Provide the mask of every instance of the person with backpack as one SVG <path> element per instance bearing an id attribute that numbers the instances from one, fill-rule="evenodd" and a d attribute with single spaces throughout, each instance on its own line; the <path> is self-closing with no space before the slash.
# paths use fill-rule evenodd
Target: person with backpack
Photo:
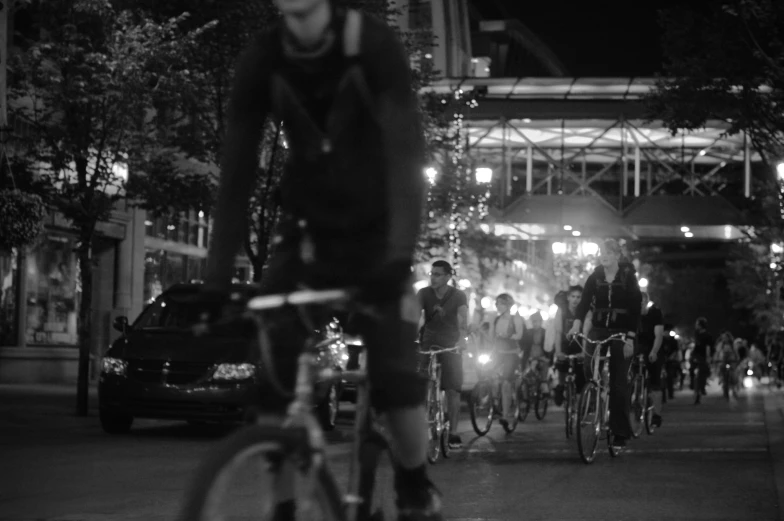
<path id="1" fill-rule="evenodd" d="M 621 262 L 622 250 L 618 242 L 612 239 L 606 239 L 600 250 L 600 264 L 586 280 L 582 297 L 576 311 L 576 316 L 568 336 L 571 338 L 582 330 L 583 323 L 590 310 L 592 325 L 589 336 L 592 340 L 603 340 L 618 333 L 624 334 L 624 339 L 612 341 L 609 347 L 611 354 L 609 371 L 610 375 L 610 427 L 614 435 L 613 442 L 616 449 L 620 450 L 626 446 L 626 441 L 633 436 L 630 421 L 630 395 L 628 377 L 631 360 L 635 350 L 635 340 L 640 323 L 641 303 L 642 298 L 634 266 L 629 262 Z M 591 379 L 591 364 L 587 362 L 584 366 L 586 373 L 586 378 Z M 587 344 L 586 349 L 588 356 L 592 355 L 595 348 L 594 344 Z"/>
<path id="2" fill-rule="evenodd" d="M 283 17 L 251 41 L 236 66 L 230 104 L 205 282 L 201 294 L 204 299 L 228 301 L 234 261 L 247 233 L 247 211 L 259 165 L 259 148 L 264 127 L 271 122 L 284 129 L 289 156 L 278 190 L 282 217 L 273 240 L 273 252 L 259 290 L 263 294 L 292 292 L 303 285 L 315 288 L 351 288 L 368 312 L 357 315 L 354 325 L 366 344 L 373 407 L 387 421 L 396 468 L 395 484 L 400 521 L 441 521 L 442 497 L 428 477 L 426 465 L 426 380 L 418 373 L 417 328 L 420 311 L 412 286 L 412 262 L 425 201 L 424 142 L 408 57 L 394 30 L 381 20 L 338 5 L 335 0 L 273 0 Z M 269 314 L 270 334 L 282 383 L 294 384 L 297 355 L 308 333 L 293 310 L 281 309 Z M 282 521 L 296 517 L 296 506 L 292 496 L 280 497 L 275 519 Z M 263 410 L 285 410 L 286 401 L 266 392 L 260 399 Z"/>
<path id="3" fill-rule="evenodd" d="M 522 317 L 511 313 L 512 306 L 516 303 L 511 295 L 505 293 L 498 296 L 495 303 L 498 314 L 494 321 L 492 329 L 492 338 L 496 363 L 502 379 L 501 391 L 502 411 L 501 423 L 512 423 L 517 412 L 511 409 L 513 393 L 515 392 L 515 372 L 520 366 L 521 351 L 520 345 L 525 329 Z"/>
<path id="4" fill-rule="evenodd" d="M 416 295 L 422 311 L 420 334 L 420 350 L 427 351 L 436 346 L 440 348 L 451 348 L 465 343 L 468 332 L 467 322 L 468 312 L 468 300 L 466 294 L 458 288 L 448 284 L 455 271 L 447 261 L 439 260 L 432 264 L 430 274 L 431 285 L 420 290 Z M 448 443 L 450 448 L 457 449 L 462 446 L 461 437 L 457 434 L 460 411 L 460 394 L 464 380 L 462 357 L 462 353 L 458 351 L 437 354 L 441 369 L 441 386 L 446 395 L 447 420 L 451 423 Z"/>

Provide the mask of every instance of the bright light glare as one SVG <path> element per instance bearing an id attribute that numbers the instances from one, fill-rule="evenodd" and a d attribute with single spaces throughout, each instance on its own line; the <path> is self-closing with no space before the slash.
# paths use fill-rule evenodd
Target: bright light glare
<path id="1" fill-rule="evenodd" d="M 482 224 L 481 223 L 480 228 L 484 233 L 490 233 L 490 226 L 487 224 Z"/>
<path id="2" fill-rule="evenodd" d="M 598 244 L 593 242 L 587 242 L 583 244 L 583 251 L 586 255 L 590 255 L 593 256 L 598 254 L 599 248 Z"/>
<path id="3" fill-rule="evenodd" d="M 683 235 L 685 235 L 685 237 L 690 238 L 694 237 L 694 234 L 691 232 L 687 232 Z"/>
<path id="4" fill-rule="evenodd" d="M 784 248 L 781 244 L 777 244 L 775 243 L 771 245 L 771 251 L 776 254 L 779 254 L 784 253 Z"/>
<path id="5" fill-rule="evenodd" d="M 639 279 L 639 287 L 642 289 L 646 289 L 648 286 L 649 282 L 647 278 L 644 277 Z"/>
<path id="6" fill-rule="evenodd" d="M 564 225 L 563 228 L 565 231 L 570 231 L 572 230 L 572 226 L 570 225 Z"/>
<path id="7" fill-rule="evenodd" d="M 685 233 L 690 231 L 690 228 L 686 226 L 683 226 L 680 228 L 681 232 Z"/>
<path id="8" fill-rule="evenodd" d="M 558 310 L 558 306 L 555 304 L 551 304 L 551 305 L 549 308 L 549 315 L 554 317 L 557 313 Z"/>
<path id="9" fill-rule="evenodd" d="M 466 289 L 471 287 L 472 285 L 471 281 L 467 279 L 462 279 L 458 282 L 460 289 Z"/>
<path id="10" fill-rule="evenodd" d="M 651 301 L 649 301 L 646 307 L 649 308 L 651 308 L 653 306 L 653 302 Z"/>
<path id="11" fill-rule="evenodd" d="M 732 227 L 728 225 L 727 224 L 724 228 L 724 234 L 726 239 L 730 239 L 732 236 Z"/>
<path id="12" fill-rule="evenodd" d="M 746 389 L 753 387 L 753 379 L 747 376 L 748 377 L 744 377 L 743 382 L 743 384 L 744 388 L 748 388 Z"/>
<path id="13" fill-rule="evenodd" d="M 779 181 L 780 181 L 784 182 L 784 162 L 781 162 L 777 164 L 776 168 L 778 176 Z"/>
<path id="14" fill-rule="evenodd" d="M 429 183 L 432 185 L 434 184 L 438 173 L 436 169 L 432 167 L 428 167 L 425 171 L 425 174 L 427 178 Z"/>
<path id="15" fill-rule="evenodd" d="M 669 336 L 674 338 L 676 335 L 676 333 L 674 331 L 670 331 L 669 334 Z"/>
<path id="16" fill-rule="evenodd" d="M 476 179 L 477 183 L 482 184 L 488 184 L 492 181 L 492 177 L 493 173 L 492 169 L 487 167 L 480 167 L 475 170 Z"/>
<path id="17" fill-rule="evenodd" d="M 576 230 L 574 231 L 572 231 L 572 235 L 576 237 L 580 236 L 581 234 L 581 232 Z"/>
<path id="18" fill-rule="evenodd" d="M 550 315 L 548 311 L 541 311 L 540 313 L 544 321 L 548 320 L 550 317 Z"/>
<path id="19" fill-rule="evenodd" d="M 477 360 L 479 364 L 484 365 L 488 364 L 491 360 L 490 355 L 486 354 L 487 353 L 483 353 L 478 356 Z"/>
<path id="20" fill-rule="evenodd" d="M 777 268 L 777 264 L 774 262 L 773 261 L 770 265 L 770 269 L 773 270 L 775 270 Z"/>
<path id="21" fill-rule="evenodd" d="M 557 255 L 561 255 L 566 253 L 566 244 L 562 242 L 554 242 L 552 245 L 552 249 L 553 253 Z"/>
<path id="22" fill-rule="evenodd" d="M 429 285 L 429 281 L 427 280 L 421 280 L 414 283 L 414 288 L 417 292 L 418 291 L 425 288 Z"/>
<path id="23" fill-rule="evenodd" d="M 482 308 L 484 309 L 488 309 L 492 307 L 494 303 L 494 299 L 488 296 L 486 296 L 482 298 L 480 303 Z"/>
<path id="24" fill-rule="evenodd" d="M 514 316 L 515 315 L 517 314 L 519 308 L 518 308 L 517 304 L 513 304 L 511 308 L 510 309 L 510 314 Z"/>

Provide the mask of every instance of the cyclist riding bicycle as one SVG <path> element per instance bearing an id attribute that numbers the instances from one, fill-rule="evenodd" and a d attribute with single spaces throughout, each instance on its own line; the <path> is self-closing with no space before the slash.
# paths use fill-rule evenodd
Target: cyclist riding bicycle
<path id="1" fill-rule="evenodd" d="M 530 317 L 532 327 L 524 332 L 521 342 L 523 355 L 522 366 L 525 369 L 531 363 L 531 370 L 535 371 L 540 383 L 540 390 L 545 396 L 549 395 L 549 384 L 548 382 L 549 370 L 552 360 L 551 354 L 545 350 L 546 340 L 546 331 L 543 325 L 543 317 L 538 311 Z"/>
<path id="2" fill-rule="evenodd" d="M 566 355 L 579 355 L 582 351 L 579 342 L 573 338 L 567 338 L 567 334 L 571 329 L 576 317 L 577 307 L 582 297 L 583 286 L 577 285 L 569 287 L 566 297 L 566 306 L 559 306 L 555 319 L 555 366 L 558 371 L 559 382 L 554 391 L 554 401 L 557 406 L 562 405 L 564 394 L 564 384 L 568 369 L 568 364 L 564 357 Z M 586 381 L 581 361 L 577 366 L 575 372 L 575 382 L 577 394 L 581 392 Z"/>
<path id="3" fill-rule="evenodd" d="M 664 331 L 663 312 L 651 301 L 647 292 L 642 292 L 640 329 L 638 337 L 638 350 L 645 355 L 648 375 L 648 399 L 652 402 L 653 412 L 651 423 L 656 427 L 660 427 L 662 423 L 662 411 L 661 374 L 666 360 L 662 348 L 664 337 Z"/>
<path id="4" fill-rule="evenodd" d="M 494 322 L 492 330 L 492 337 L 496 362 L 502 378 L 501 395 L 503 417 L 500 421 L 508 424 L 513 423 L 517 411 L 511 411 L 512 402 L 515 389 L 515 372 L 520 366 L 520 341 L 523 337 L 525 328 L 522 318 L 518 314 L 512 315 L 511 309 L 515 302 L 511 295 L 505 293 L 498 296 L 495 303 L 498 314 Z"/>
<path id="5" fill-rule="evenodd" d="M 452 266 L 443 259 L 432 263 L 430 275 L 431 285 L 420 290 L 416 295 L 422 310 L 422 322 L 420 348 L 425 351 L 437 346 L 441 349 L 464 345 L 468 333 L 467 328 L 468 301 L 464 292 L 447 284 L 454 273 Z M 450 423 L 450 430 L 448 442 L 450 448 L 455 449 L 462 447 L 461 437 L 457 434 L 460 411 L 460 395 L 464 377 L 463 373 L 462 356 L 461 352 L 447 352 L 436 355 L 441 366 L 441 386 L 446 395 L 447 418 Z"/>
<path id="6" fill-rule="evenodd" d="M 626 341 L 614 341 L 610 344 L 611 358 L 609 370 L 610 374 L 610 427 L 614 435 L 614 444 L 617 449 L 621 449 L 632 435 L 630 420 L 630 407 L 628 377 L 630 359 L 633 355 L 635 338 L 639 326 L 641 294 L 634 267 L 630 262 L 621 262 L 622 253 L 621 246 L 613 239 L 604 240 L 600 252 L 601 263 L 587 279 L 581 300 L 577 308 L 575 320 L 569 332 L 570 338 L 582 331 L 583 322 L 592 308 L 592 326 L 588 337 L 594 340 L 604 340 L 617 333 L 625 333 Z M 589 344 L 587 353 L 592 354 L 593 347 Z M 590 371 L 590 364 L 583 364 L 586 371 Z M 587 373 L 586 378 L 593 376 Z"/>
<path id="7" fill-rule="evenodd" d="M 273 242 L 273 254 L 261 284 L 262 294 L 291 292 L 303 284 L 315 288 L 350 287 L 359 290 L 359 298 L 371 312 L 355 317 L 354 327 L 366 342 L 372 405 L 387 421 L 396 468 L 395 482 L 400 520 L 441 520 L 441 498 L 426 474 L 427 424 L 425 408 L 426 380 L 417 373 L 418 356 L 415 341 L 420 310 L 411 286 L 411 265 L 424 203 L 424 144 L 407 54 L 392 29 L 382 21 L 352 10 L 344 11 L 329 0 L 274 0 L 283 15 L 279 22 L 259 35 L 243 53 L 236 69 L 203 297 L 226 300 L 235 258 L 246 234 L 246 213 L 257 170 L 262 130 L 268 118 L 284 127 L 290 154 L 279 189 L 282 219 Z M 284 384 L 293 387 L 297 356 L 308 333 L 292 309 L 281 309 L 268 315 L 278 373 Z M 287 490 L 277 508 L 276 519 L 291 519 L 295 516 L 294 493 Z M 268 392 L 259 397 L 260 407 L 268 411 L 285 411 L 286 401 Z"/>

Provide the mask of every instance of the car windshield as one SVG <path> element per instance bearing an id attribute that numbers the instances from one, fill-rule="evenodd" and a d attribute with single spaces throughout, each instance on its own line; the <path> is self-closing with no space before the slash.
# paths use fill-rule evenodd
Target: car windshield
<path id="1" fill-rule="evenodd" d="M 162 329 L 179 330 L 189 328 L 198 322 L 203 313 L 215 314 L 218 310 L 219 304 L 208 304 L 201 302 L 189 302 L 186 295 L 163 295 L 157 299 L 144 310 L 135 324 L 134 328 L 149 329 Z"/>

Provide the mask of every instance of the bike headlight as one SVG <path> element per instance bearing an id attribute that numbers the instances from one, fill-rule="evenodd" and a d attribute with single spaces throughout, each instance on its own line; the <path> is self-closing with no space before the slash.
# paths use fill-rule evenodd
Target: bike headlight
<path id="1" fill-rule="evenodd" d="M 102 373 L 107 374 L 112 374 L 120 376 L 125 376 L 127 367 L 127 362 L 123 360 L 117 358 L 109 357 L 104 357 L 102 360 Z"/>
<path id="2" fill-rule="evenodd" d="M 750 376 L 754 375 L 753 374 L 753 371 L 750 369 L 747 370 L 747 375 Z"/>
<path id="3" fill-rule="evenodd" d="M 215 380 L 222 380 L 226 381 L 231 380 L 245 380 L 254 376 L 255 372 L 255 365 L 248 363 L 235 364 L 231 363 L 222 363 L 216 369 L 212 377 Z"/>
<path id="4" fill-rule="evenodd" d="M 491 360 L 491 358 L 489 354 L 483 353 L 478 356 L 477 360 L 480 365 L 484 365 L 488 364 Z"/>

